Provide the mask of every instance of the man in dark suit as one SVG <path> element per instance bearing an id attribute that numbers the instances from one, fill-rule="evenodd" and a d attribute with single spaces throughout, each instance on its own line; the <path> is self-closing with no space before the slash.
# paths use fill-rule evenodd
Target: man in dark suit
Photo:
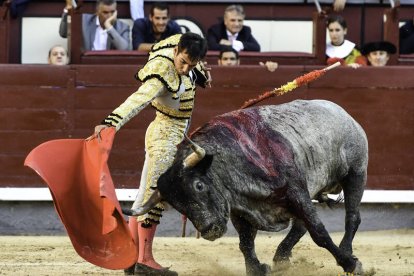
<path id="1" fill-rule="evenodd" d="M 130 35 L 130 29 L 128 25 L 117 19 L 117 4 L 115 0 L 97 0 L 96 14 L 83 14 L 82 17 L 83 49 L 87 51 L 90 50 L 131 50 Z M 72 0 L 66 0 L 66 7 L 62 16 L 59 31 L 61 37 L 66 38 L 68 30 L 67 18 L 68 14 L 68 10 L 72 8 Z"/>
<path id="2" fill-rule="evenodd" d="M 209 50 L 220 50 L 224 46 L 231 46 L 237 51 L 260 51 L 260 46 L 256 40 L 253 36 L 251 32 L 251 28 L 243 25 L 243 22 L 245 17 L 244 8 L 240 5 L 229 5 L 225 10 L 224 15 L 224 19 L 222 23 L 216 24 L 208 29 L 207 38 L 208 42 Z"/>

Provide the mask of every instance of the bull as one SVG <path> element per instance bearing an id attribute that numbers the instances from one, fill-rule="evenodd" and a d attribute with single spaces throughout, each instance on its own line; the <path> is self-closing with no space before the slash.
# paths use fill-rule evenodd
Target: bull
<path id="1" fill-rule="evenodd" d="M 158 189 L 143 207 L 129 210 L 128 215 L 138 215 L 146 212 L 162 199 L 190 219 L 203 238 L 213 241 L 225 234 L 228 220 L 230 219 L 239 235 L 239 247 L 244 256 L 247 275 L 267 275 L 270 271 L 270 266 L 261 263 L 256 256 L 254 242 L 258 230 L 274 232 L 291 227 L 287 235 L 278 246 L 273 259 L 274 263 L 282 261 L 289 261 L 293 247 L 307 231 L 317 245 L 326 249 L 332 254 L 344 271 L 356 274 L 362 273 L 362 264 L 353 254 L 352 242 L 361 220 L 359 208 L 367 176 L 368 154 L 368 143 L 364 130 L 350 115 L 339 106 L 331 102 L 322 100 L 297 100 L 286 104 L 262 106 L 234 111 L 215 117 L 193 134 L 190 141 L 184 141 L 180 144 L 173 165 L 158 179 Z M 318 216 L 312 200 L 327 202 L 327 194 L 338 194 L 343 191 L 345 210 L 345 232 L 339 247 L 335 245 Z"/>

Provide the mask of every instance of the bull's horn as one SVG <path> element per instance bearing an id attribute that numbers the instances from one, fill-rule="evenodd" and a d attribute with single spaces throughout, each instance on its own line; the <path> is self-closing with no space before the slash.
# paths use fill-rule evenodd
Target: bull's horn
<path id="1" fill-rule="evenodd" d="M 127 209 L 122 209 L 122 211 L 125 215 L 132 216 L 139 216 L 143 215 L 147 213 L 152 209 L 154 208 L 156 204 L 158 204 L 162 199 L 159 190 L 157 190 L 159 189 L 155 190 L 148 200 L 141 206 L 137 208 Z"/>
<path id="2" fill-rule="evenodd" d="M 183 162 L 184 168 L 189 168 L 194 167 L 197 163 L 203 159 L 206 153 L 204 149 L 195 143 L 185 134 L 185 138 L 190 142 L 191 146 L 191 147 L 194 152 L 188 155 Z"/>

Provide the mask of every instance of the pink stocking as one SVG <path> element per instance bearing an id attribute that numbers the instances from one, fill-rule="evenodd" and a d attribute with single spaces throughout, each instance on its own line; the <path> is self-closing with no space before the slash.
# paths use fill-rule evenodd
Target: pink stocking
<path id="1" fill-rule="evenodd" d="M 163 269 L 163 267 L 155 261 L 152 252 L 152 246 L 155 233 L 157 225 L 152 225 L 151 227 L 147 228 L 142 227 L 143 222 L 138 222 L 138 226 L 139 252 L 138 263 L 140 263 L 151 267 L 155 269 Z"/>

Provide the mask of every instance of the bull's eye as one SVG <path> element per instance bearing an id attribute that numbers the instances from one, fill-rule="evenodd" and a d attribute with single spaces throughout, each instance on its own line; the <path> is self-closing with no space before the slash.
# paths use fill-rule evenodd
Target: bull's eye
<path id="1" fill-rule="evenodd" d="M 194 186 L 196 191 L 200 192 L 204 190 L 204 185 L 203 183 L 199 181 L 195 181 Z"/>

